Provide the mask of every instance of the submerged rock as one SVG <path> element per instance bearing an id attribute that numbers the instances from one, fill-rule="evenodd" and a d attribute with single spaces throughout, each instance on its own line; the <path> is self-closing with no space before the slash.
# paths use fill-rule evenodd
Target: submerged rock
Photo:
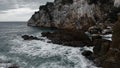
<path id="1" fill-rule="evenodd" d="M 24 35 L 21 37 L 25 40 L 44 40 L 33 36 L 25 35 Z"/>

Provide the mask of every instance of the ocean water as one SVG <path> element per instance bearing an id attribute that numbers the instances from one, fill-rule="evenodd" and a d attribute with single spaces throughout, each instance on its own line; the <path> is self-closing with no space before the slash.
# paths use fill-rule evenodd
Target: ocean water
<path id="1" fill-rule="evenodd" d="M 80 48 L 78 47 L 76 48 L 64 46 L 51 43 L 47 43 L 48 39 L 44 37 L 41 37 L 41 32 L 46 31 L 54 31 L 54 30 L 46 28 L 40 28 L 32 27 L 28 27 L 26 23 L 24 22 L 0 22 L 0 68 L 7 68 L 12 65 L 16 65 L 20 67 L 18 68 L 96 68 L 92 62 L 88 60 L 83 56 L 80 54 L 85 50 L 92 50 L 93 47 L 86 47 Z M 26 35 L 24 34 L 36 36 L 45 40 L 42 41 L 38 40 L 24 41 L 21 37 L 22 35 Z"/>

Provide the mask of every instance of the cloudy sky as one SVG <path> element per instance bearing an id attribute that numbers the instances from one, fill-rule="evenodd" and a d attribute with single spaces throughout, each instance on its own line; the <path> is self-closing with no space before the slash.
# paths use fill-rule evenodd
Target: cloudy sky
<path id="1" fill-rule="evenodd" d="M 49 1 L 50 2 L 55 0 L 0 0 L 0 21 L 27 21 L 35 11 L 37 11 L 40 5 L 42 5 Z"/>

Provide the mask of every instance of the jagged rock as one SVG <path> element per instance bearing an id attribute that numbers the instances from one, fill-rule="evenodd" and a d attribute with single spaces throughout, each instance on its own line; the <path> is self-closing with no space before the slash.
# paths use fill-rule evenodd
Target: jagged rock
<path id="1" fill-rule="evenodd" d="M 55 27 L 61 29 L 82 29 L 86 31 L 88 28 L 96 24 L 96 22 L 102 22 L 104 23 L 106 19 L 106 16 L 104 15 L 108 14 L 109 11 L 114 7 L 114 3 L 113 0 L 97 0 L 99 1 L 95 0 L 55 0 L 53 3 L 49 2 L 45 5 L 40 6 L 40 10 L 38 12 L 40 13 L 35 13 L 28 22 L 28 25 L 44 27 Z M 93 3 L 94 4 L 89 4 L 89 2 Z"/>
<path id="2" fill-rule="evenodd" d="M 88 50 L 84 50 L 86 51 L 82 52 L 82 55 L 89 59 L 89 60 L 93 60 L 94 58 L 92 55 L 94 54 L 90 51 Z"/>
<path id="3" fill-rule="evenodd" d="M 25 40 L 44 40 L 33 36 L 25 35 L 24 35 L 21 37 Z"/>
<path id="4" fill-rule="evenodd" d="M 119 65 L 120 61 L 119 45 L 120 41 L 119 35 L 120 36 L 119 30 L 120 24 L 119 26 L 120 21 L 118 21 L 119 23 L 118 22 L 115 28 L 114 26 L 113 37 L 113 43 L 111 47 L 111 41 L 105 40 L 102 39 L 101 34 L 107 34 L 113 32 L 108 30 L 105 33 L 104 30 L 108 25 L 113 24 L 117 21 L 117 15 L 120 11 L 120 0 L 56 0 L 52 3 L 47 3 L 46 5 L 40 6 L 40 7 L 39 11 L 34 14 L 30 19 L 28 22 L 28 25 L 32 26 L 47 27 L 55 27 L 59 29 L 63 29 L 76 30 L 83 30 L 83 32 L 67 31 L 61 31 L 50 33 L 42 33 L 44 37 L 45 36 L 53 42 L 53 43 L 66 45 L 76 47 L 76 46 L 78 47 L 87 45 L 91 45 L 91 40 L 84 34 L 84 31 L 87 31 L 90 27 L 100 23 L 103 23 L 102 27 L 101 27 L 98 29 L 90 29 L 91 34 L 93 34 L 95 35 L 92 35 L 92 39 L 93 43 L 92 44 L 95 46 L 93 52 L 95 57 L 96 63 L 99 63 L 97 64 L 105 67 L 103 68 L 116 68 L 120 67 Z M 102 31 L 103 29 L 103 33 Z M 107 60 L 106 58 L 107 56 Z M 92 30 L 94 31 L 91 31 Z"/>
<path id="5" fill-rule="evenodd" d="M 85 56 L 89 56 L 93 53 L 91 51 L 87 51 L 87 50 L 81 53 L 83 54 L 81 55 Z"/>

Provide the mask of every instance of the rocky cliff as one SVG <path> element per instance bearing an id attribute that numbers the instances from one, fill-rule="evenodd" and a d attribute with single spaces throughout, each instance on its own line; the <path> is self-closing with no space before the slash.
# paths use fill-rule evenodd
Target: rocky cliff
<path id="1" fill-rule="evenodd" d="M 55 27 L 61 29 L 82 29 L 86 30 L 87 29 L 91 26 L 95 25 L 97 23 L 110 23 L 114 21 L 115 21 L 116 17 L 115 19 L 115 13 L 113 16 L 113 14 L 111 14 L 115 12 L 111 12 L 116 8 L 114 6 L 118 7 L 120 3 L 120 1 L 118 0 L 56 0 L 53 2 L 47 2 L 46 5 L 44 5 L 40 6 L 39 11 L 35 12 L 31 18 L 28 22 L 28 25 L 32 26 L 49 27 Z"/>
<path id="2" fill-rule="evenodd" d="M 120 0 L 56 0 L 53 2 L 47 2 L 47 4 L 45 5 L 40 6 L 39 11 L 35 12 L 28 22 L 28 25 L 31 26 L 48 27 L 54 27 L 60 29 L 78 30 L 80 29 L 84 30 L 83 32 L 88 30 L 89 31 L 94 34 L 94 33 L 96 34 L 97 32 L 97 36 L 94 36 L 92 42 L 95 47 L 94 46 L 93 52 L 94 50 L 92 57 L 93 55 L 94 59 L 93 61 L 99 66 L 103 66 L 105 68 L 120 68 L 120 30 Z M 108 40 L 104 40 L 99 37 L 98 34 L 102 33 L 101 28 L 106 28 L 105 32 L 107 30 L 109 29 L 105 27 L 110 26 L 114 26 L 113 28 L 113 37 L 112 42 Z M 57 35 L 57 37 L 55 33 L 51 34 L 52 38 L 54 37 L 56 41 L 56 37 L 59 41 L 59 36 L 61 37 L 64 33 L 59 33 L 58 31 Z M 63 38 L 66 43 L 66 39 L 64 39 L 67 36 L 68 39 L 68 31 L 65 36 L 63 36 L 62 41 L 63 43 Z M 112 33 L 112 29 L 110 33 L 109 30 L 107 34 Z M 71 39 L 75 42 L 71 43 L 74 44 L 76 41 L 76 40 Z M 105 34 L 104 32 L 103 30 L 103 34 Z M 80 33 L 79 33 L 77 37 L 78 37 Z M 99 26 L 100 28 L 100 29 L 98 28 Z M 54 34 L 56 36 L 53 36 Z M 61 35 L 58 34 L 63 34 Z M 75 36 L 76 38 L 76 33 Z M 79 43 L 76 45 L 77 46 Z M 102 27 L 101 25 L 102 23 Z M 71 40 L 69 41 L 71 42 Z M 81 40 L 81 37 L 80 38 Z M 78 39 L 77 41 L 78 42 Z"/>
<path id="3" fill-rule="evenodd" d="M 104 64 L 104 68 L 120 68 L 120 13 L 118 16 L 118 22 L 117 20 L 113 28 L 113 39 L 112 44 L 109 49 L 107 53 L 106 52 L 106 56 Z"/>

